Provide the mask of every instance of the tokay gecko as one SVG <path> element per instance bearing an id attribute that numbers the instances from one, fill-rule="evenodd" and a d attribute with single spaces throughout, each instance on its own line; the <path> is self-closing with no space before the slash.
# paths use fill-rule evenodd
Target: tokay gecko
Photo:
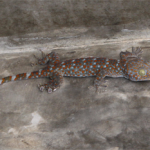
<path id="1" fill-rule="evenodd" d="M 61 62 L 58 56 L 55 52 L 52 52 L 41 59 L 39 59 L 38 63 L 42 65 L 47 65 L 46 67 L 37 71 L 36 71 L 28 73 L 17 74 L 19 75 L 5 77 L 0 80 L 0 84 L 2 84 L 10 81 L 14 81 L 26 79 L 29 79 L 45 77 L 49 78 L 49 82 L 47 84 L 39 85 L 39 88 L 42 92 L 45 88 L 50 94 L 54 91 L 58 88 L 59 88 L 63 81 L 63 76 L 78 77 L 83 77 L 96 76 L 96 78 L 94 81 L 94 85 L 96 89 L 100 86 L 104 86 L 103 85 L 105 82 L 104 78 L 107 76 L 112 77 L 124 77 L 133 81 L 139 81 L 150 80 L 150 63 L 146 61 L 142 60 L 140 56 L 142 52 L 140 48 L 132 48 L 132 52 L 127 51 L 125 52 L 121 52 L 120 55 L 120 60 L 97 57 L 91 57 L 85 58 L 73 59 L 62 61 Z"/>

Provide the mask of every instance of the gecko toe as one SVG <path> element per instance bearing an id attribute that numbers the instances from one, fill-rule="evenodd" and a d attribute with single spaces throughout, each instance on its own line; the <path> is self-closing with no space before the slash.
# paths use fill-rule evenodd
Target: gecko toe
<path id="1" fill-rule="evenodd" d="M 32 67 L 38 64 L 33 62 L 31 64 Z"/>
<path id="2" fill-rule="evenodd" d="M 53 92 L 52 88 L 49 87 L 48 90 L 47 90 L 49 94 Z"/>
<path id="3" fill-rule="evenodd" d="M 38 85 L 38 86 L 41 92 L 42 91 L 43 92 L 45 88 L 46 87 L 42 85 Z"/>

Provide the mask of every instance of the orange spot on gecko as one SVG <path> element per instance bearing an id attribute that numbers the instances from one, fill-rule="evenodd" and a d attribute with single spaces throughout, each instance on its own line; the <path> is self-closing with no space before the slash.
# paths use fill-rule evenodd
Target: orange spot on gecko
<path id="1" fill-rule="evenodd" d="M 12 76 L 9 76 L 9 81 L 11 81 Z"/>
<path id="2" fill-rule="evenodd" d="M 3 83 L 4 83 L 5 79 L 3 77 L 2 82 Z"/>

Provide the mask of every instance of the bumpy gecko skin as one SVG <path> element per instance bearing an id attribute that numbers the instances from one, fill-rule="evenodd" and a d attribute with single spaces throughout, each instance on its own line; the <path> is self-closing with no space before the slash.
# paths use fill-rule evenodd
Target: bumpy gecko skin
<path id="1" fill-rule="evenodd" d="M 139 81 L 150 80 L 150 63 L 141 59 L 140 56 L 142 52 L 140 48 L 132 48 L 132 52 L 128 52 L 128 51 L 120 53 L 120 60 L 104 58 L 99 58 L 93 57 L 74 59 L 64 61 L 60 61 L 59 57 L 58 56 L 55 52 L 52 52 L 44 57 L 44 58 L 39 60 L 39 64 L 48 66 L 43 69 L 40 69 L 40 70 L 29 73 L 24 73 L 13 76 L 9 76 L 1 79 L 0 84 L 2 84 L 10 81 L 14 81 L 26 79 L 29 79 L 45 77 L 49 78 L 50 80 L 47 84 L 41 85 L 39 85 L 39 87 L 42 92 L 45 88 L 49 93 L 55 92 L 57 88 L 59 88 L 63 81 L 63 76 L 79 77 L 83 77 L 96 76 L 96 78 L 94 82 L 94 86 L 97 88 L 103 85 L 104 79 L 106 76 L 113 77 L 124 77 L 133 81 Z"/>

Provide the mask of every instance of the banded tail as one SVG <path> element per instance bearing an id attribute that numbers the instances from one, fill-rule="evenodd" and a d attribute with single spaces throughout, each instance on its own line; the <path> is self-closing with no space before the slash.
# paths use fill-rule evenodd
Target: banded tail
<path id="1" fill-rule="evenodd" d="M 10 82 L 11 81 L 15 81 L 28 79 L 32 79 L 44 77 L 49 77 L 49 72 L 48 74 L 47 70 L 41 69 L 38 71 L 36 71 L 28 73 L 17 74 L 17 75 L 5 77 L 1 79 L 0 80 L 0 85 L 4 83 Z"/>

